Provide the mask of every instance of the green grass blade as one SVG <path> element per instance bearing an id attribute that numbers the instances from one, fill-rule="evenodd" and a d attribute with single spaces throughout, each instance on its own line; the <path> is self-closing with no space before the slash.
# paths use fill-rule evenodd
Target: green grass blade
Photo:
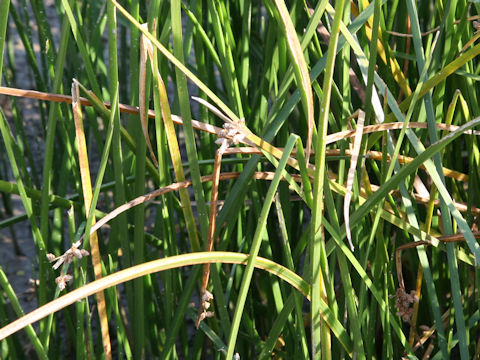
<path id="1" fill-rule="evenodd" d="M 47 136 L 45 140 L 45 151 L 42 175 L 43 179 L 42 184 L 42 196 L 40 204 L 40 230 L 46 246 L 48 247 L 49 230 L 48 225 L 48 212 L 49 204 L 48 199 L 50 194 L 51 182 L 53 174 L 52 169 L 53 156 L 54 152 L 55 131 L 59 110 L 59 104 L 52 104 L 49 111 Z M 62 25 L 62 35 L 55 66 L 56 74 L 52 88 L 54 92 L 60 92 L 62 83 L 63 71 L 66 57 L 69 34 L 65 20 Z M 48 343 L 50 329 L 43 327 L 41 322 L 40 329 L 42 341 L 48 350 Z M 46 300 L 46 296 L 44 287 L 40 287 L 39 292 L 40 290 L 39 304 L 43 304 Z M 40 264 L 40 272 L 45 271 L 44 267 Z"/>
<path id="2" fill-rule="evenodd" d="M 12 305 L 17 316 L 20 317 L 25 316 L 17 296 L 16 295 L 14 290 L 11 286 L 6 275 L 0 266 L 0 282 L 1 286 L 5 292 Z M 39 338 L 35 332 L 32 325 L 28 325 L 26 328 L 27 335 L 32 343 L 39 358 L 45 360 L 49 358 Z"/>
<path id="3" fill-rule="evenodd" d="M 155 37 L 146 30 L 142 29 L 140 24 L 121 6 L 114 0 L 110 0 L 130 22 L 132 22 L 157 48 L 163 55 L 177 67 L 193 82 L 213 100 L 222 111 L 229 117 L 234 121 L 238 121 L 239 119 L 237 115 L 231 111 L 229 107 L 225 105 L 223 101 L 216 95 L 187 68 L 173 55 L 160 43 L 155 38 Z"/>
<path id="4" fill-rule="evenodd" d="M 65 14 L 69 21 L 70 27 L 79 51 L 82 57 L 83 63 L 86 72 L 89 80 L 94 92 L 98 96 L 102 95 L 99 87 L 95 72 L 92 66 L 89 54 L 83 38 L 81 34 L 73 13 L 71 7 L 72 2 L 68 2 L 68 0 L 61 0 L 63 6 L 65 10 Z M 111 81 L 115 81 L 112 78 Z"/>
<path id="5" fill-rule="evenodd" d="M 6 30 L 8 22 L 8 16 L 9 12 L 10 0 L 4 0 L 0 5 L 0 49 L 1 47 L 2 51 L 0 54 L 0 80 L 1 80 L 3 72 L 3 56 L 4 52 L 3 50 L 5 47 Z"/>
<path id="6" fill-rule="evenodd" d="M 202 239 L 205 244 L 208 234 L 208 211 L 206 206 L 202 183 L 200 179 L 200 172 L 198 164 L 198 157 L 196 144 L 191 121 L 190 101 L 187 86 L 187 82 L 186 77 L 179 67 L 175 67 L 176 81 L 180 110 L 182 116 L 186 147 L 189 162 L 195 197 L 197 204 L 198 217 L 200 224 Z M 172 0 L 171 5 L 172 29 L 174 55 L 180 63 L 184 64 L 184 59 L 182 39 L 181 1 L 177 0 Z"/>
<path id="7" fill-rule="evenodd" d="M 323 87 L 323 97 L 319 111 L 320 113 L 318 123 L 318 136 L 315 151 L 315 170 L 313 192 L 312 227 L 309 239 L 310 253 L 310 278 L 312 289 L 312 300 L 310 314 L 312 337 L 312 359 L 332 359 L 329 329 L 325 325 L 320 317 L 320 299 L 327 299 L 323 289 L 326 273 L 323 272 L 327 269 L 320 269 L 320 261 L 325 244 L 325 240 L 322 235 L 322 221 L 324 205 L 323 203 L 325 166 L 325 140 L 327 132 L 331 93 L 333 78 L 333 73 L 338 42 L 340 24 L 344 8 L 344 1 L 337 1 L 335 5 L 336 12 L 334 17 L 328 50 L 325 71 Z"/>
<path id="8" fill-rule="evenodd" d="M 46 256 L 46 250 L 45 243 L 33 212 L 32 203 L 28 197 L 22 180 L 19 171 L 13 150 L 13 138 L 4 114 L 0 109 L 0 130 L 7 153 L 12 171 L 15 178 L 22 201 L 24 207 L 31 225 L 35 244 L 38 250 L 39 272 L 39 278 L 41 286 L 39 296 L 44 301 L 46 301 L 46 290 L 47 286 L 46 281 L 46 274 L 48 267 Z M 42 321 L 40 328 L 41 331 L 45 329 L 45 323 Z"/>
<path id="9" fill-rule="evenodd" d="M 463 307 L 461 298 L 460 283 L 457 268 L 456 256 L 454 252 L 453 244 L 447 244 L 447 255 L 449 266 L 456 323 L 459 335 L 459 340 L 460 354 L 462 359 L 467 359 L 470 357 L 468 353 Z M 418 15 L 415 4 L 411 1 L 407 1 L 407 6 L 412 24 L 412 31 L 415 50 L 418 67 L 418 71 L 421 72 L 426 68 L 422 43 L 421 39 Z M 453 234 L 451 219 L 448 209 L 453 205 L 449 193 L 443 185 L 441 193 L 441 210 L 444 227 L 446 234 Z M 438 139 L 435 127 L 435 116 L 432 104 L 432 96 L 430 92 L 425 95 L 425 103 L 430 139 L 433 143 Z M 458 211 L 453 216 L 460 220 L 460 228 L 470 234 L 465 234 L 467 242 L 475 257 L 477 264 L 480 259 L 480 248 L 477 242 L 471 233 L 470 228 L 463 219 Z M 435 183 L 438 189 L 439 182 L 445 185 L 445 180 L 443 174 L 441 157 L 438 152 L 433 158 L 436 171 L 430 166 L 429 173 L 433 177 L 432 171 L 436 172 L 437 180 Z M 449 44 L 447 40 L 445 51 L 448 51 Z M 454 12 L 449 12 L 452 16 Z M 416 144 L 411 140 L 414 146 Z M 443 348 L 444 356 L 445 352 Z"/>
<path id="10" fill-rule="evenodd" d="M 113 196 L 114 203 L 116 207 L 120 206 L 126 202 L 125 186 L 125 178 L 123 170 L 123 155 L 121 139 L 121 124 L 118 106 L 110 115 L 114 118 L 112 123 L 113 129 L 111 150 L 113 163 L 113 172 L 115 183 L 115 188 Z M 118 93 L 118 55 L 117 51 L 118 47 L 117 36 L 117 18 L 115 13 L 115 9 L 112 4 L 106 3 L 107 20 L 109 69 L 108 67 L 109 85 L 109 91 L 111 96 Z M 132 259 L 131 247 L 128 237 L 127 218 L 127 214 L 120 214 L 115 220 L 113 224 L 114 235 L 116 233 L 116 243 L 122 250 L 122 266 L 126 267 L 131 265 Z M 134 293 L 132 284 L 129 283 L 125 285 L 128 308 L 134 310 Z M 100 91 L 99 86 L 93 83 L 97 80 L 94 78 L 90 80 L 95 93 L 100 97 Z M 84 61 L 90 61 L 90 58 L 85 59 L 87 54 L 81 50 L 80 42 L 80 37 L 76 39 L 80 49 Z M 130 321 L 135 324 L 136 320 L 131 313 Z"/>
<path id="11" fill-rule="evenodd" d="M 351 225 L 352 227 L 381 199 L 385 197 L 388 192 L 396 186 L 407 176 L 417 169 L 419 165 L 425 162 L 429 159 L 436 153 L 442 150 L 447 145 L 466 131 L 480 124 L 480 118 L 476 118 L 462 126 L 437 142 L 433 144 L 418 155 L 414 160 L 404 167 L 376 191 L 373 195 L 369 197 L 365 203 L 352 214 L 351 219 Z M 477 243 L 476 247 L 480 247 Z"/>
<path id="12" fill-rule="evenodd" d="M 254 262 L 260 248 L 262 236 L 272 202 L 286 164 L 295 143 L 296 138 L 291 136 L 285 147 L 284 154 L 281 159 L 267 193 L 255 233 L 250 250 L 249 261 L 248 259 L 247 267 L 244 273 L 241 286 L 238 297 L 229 337 L 227 355 L 228 359 L 232 358 L 234 354 L 236 340 L 243 311 L 254 268 Z"/>

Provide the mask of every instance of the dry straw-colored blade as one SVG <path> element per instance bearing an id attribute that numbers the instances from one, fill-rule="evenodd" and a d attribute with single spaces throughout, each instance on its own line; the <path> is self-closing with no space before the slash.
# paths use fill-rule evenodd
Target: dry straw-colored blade
<path id="1" fill-rule="evenodd" d="M 294 70 L 302 101 L 307 115 L 308 131 L 308 135 L 306 145 L 306 162 L 308 167 L 312 144 L 314 120 L 314 106 L 313 95 L 308 68 L 297 33 L 291 19 L 287 8 L 283 0 L 275 0 L 275 3 L 284 26 L 285 33 L 287 38 L 288 48 L 294 63 Z"/>
<path id="2" fill-rule="evenodd" d="M 248 260 L 249 254 L 226 252 L 197 252 L 168 257 L 144 263 L 119 271 L 87 284 L 64 295 L 34 310 L 28 314 L 1 328 L 0 329 L 0 341 L 31 324 L 44 318 L 80 300 L 104 290 L 122 283 L 156 272 L 187 266 L 202 264 L 206 262 L 215 263 L 220 263 L 239 264 L 246 265 Z M 270 260 L 260 257 L 256 257 L 254 266 L 274 274 L 294 287 L 299 291 L 309 300 L 309 285 L 298 275 L 292 271 Z"/>
<path id="3" fill-rule="evenodd" d="M 465 237 L 461 234 L 456 234 L 450 235 L 441 236 L 435 239 L 436 241 L 425 240 L 406 243 L 398 247 L 395 252 L 395 257 L 398 282 L 401 287 L 405 288 L 403 275 L 402 266 L 401 254 L 403 250 L 408 249 L 415 248 L 419 246 L 426 245 L 434 246 L 434 247 L 438 246 L 439 242 L 447 243 L 450 242 L 465 242 Z M 480 238 L 480 232 L 477 231 L 472 234 L 478 239 Z"/>
<path id="4" fill-rule="evenodd" d="M 40 92 L 31 90 L 26 90 L 4 87 L 0 87 L 0 94 L 4 94 L 12 96 L 25 97 L 49 101 L 71 103 L 72 101 L 70 96 Z M 282 157 L 282 152 L 276 147 L 249 131 L 247 127 L 244 126 L 242 130 L 245 135 L 245 144 L 251 146 L 257 146 L 278 159 Z M 192 120 L 192 126 L 196 129 L 220 136 L 224 132 L 221 128 L 195 120 Z M 124 113 L 135 114 L 139 113 L 138 107 L 123 104 L 119 104 L 119 110 Z M 183 125 L 183 120 L 179 115 L 170 114 L 171 121 L 176 124 Z M 79 100 L 82 105 L 92 106 L 93 104 L 85 98 L 80 97 Z M 298 168 L 297 160 L 290 158 L 287 163 L 294 168 Z M 148 117 L 155 118 L 155 112 L 151 108 L 148 112 Z M 110 103 L 102 103 L 108 108 L 110 107 Z M 94 94 L 90 92 L 90 95 L 94 98 Z M 309 166 L 309 172 L 311 169 Z"/>
<path id="5" fill-rule="evenodd" d="M 400 130 L 404 126 L 404 122 L 393 122 L 391 123 L 385 123 L 374 125 L 365 126 L 363 129 L 363 134 L 386 131 L 389 130 Z M 328 135 L 326 139 L 326 143 L 330 144 L 346 138 L 354 136 L 357 130 L 346 130 Z M 428 124 L 424 122 L 409 122 L 406 126 L 407 129 L 428 129 Z M 459 126 L 440 123 L 436 123 L 436 127 L 438 130 L 453 131 L 457 130 Z M 464 133 L 466 134 L 472 135 L 480 135 L 480 131 L 469 130 Z"/>
<path id="6" fill-rule="evenodd" d="M 162 78 L 158 70 L 155 66 L 153 47 L 149 39 L 142 35 L 142 42 L 150 60 L 151 68 L 157 84 L 158 93 L 160 101 L 162 117 L 165 128 L 166 135 L 171 158 L 175 174 L 178 181 L 185 181 L 185 175 L 183 169 L 178 141 L 172 119 L 170 108 L 168 101 L 166 89 Z M 179 192 L 188 233 L 190 238 L 191 246 L 194 251 L 200 251 L 200 246 L 199 239 L 189 195 L 187 189 L 181 188 Z"/>
<path id="7" fill-rule="evenodd" d="M 211 104 L 207 101 L 201 98 L 194 96 L 190 97 L 200 104 L 206 107 L 213 113 L 225 122 L 228 123 L 233 123 L 233 120 L 229 118 L 217 108 L 215 106 Z"/>
<path id="8" fill-rule="evenodd" d="M 207 242 L 205 251 L 209 252 L 213 250 L 214 238 L 216 223 L 218 196 L 218 189 L 220 178 L 221 163 L 223 155 L 228 146 L 228 140 L 224 138 L 220 147 L 216 152 L 214 161 L 214 165 L 212 177 L 212 184 L 210 209 L 209 218 L 209 225 Z M 204 268 L 201 291 L 202 299 L 206 299 L 207 289 L 210 272 L 210 263 L 205 263 Z M 201 321 L 206 317 L 201 314 L 206 314 L 207 310 L 210 305 L 209 300 L 204 300 L 200 306 L 197 320 L 195 325 L 198 330 Z"/>
<path id="9" fill-rule="evenodd" d="M 347 188 L 344 200 L 344 214 L 346 233 L 349 244 L 353 253 L 354 249 L 351 237 L 350 222 L 350 217 L 349 208 L 351 200 L 352 194 L 352 190 L 355 174 L 358 159 L 361 146 L 365 114 L 362 110 L 359 110 L 358 119 L 354 143 L 353 150 L 351 156 L 350 166 L 347 177 Z"/>
<path id="10" fill-rule="evenodd" d="M 164 194 L 174 191 L 179 191 L 182 189 L 186 189 L 192 185 L 191 180 L 185 180 L 185 181 L 174 183 L 153 191 L 149 193 L 138 197 L 118 207 L 95 223 L 91 228 L 90 233 L 93 233 L 120 214 L 138 205 L 144 203 Z M 253 179 L 262 180 L 273 180 L 273 173 L 269 172 L 255 172 L 252 177 Z M 219 174 L 219 180 L 230 180 L 238 178 L 241 173 L 239 172 L 228 172 Z M 208 182 L 213 180 L 213 175 L 201 176 L 201 182 Z M 302 178 L 298 175 L 292 176 L 295 181 L 300 182 Z"/>
<path id="11" fill-rule="evenodd" d="M 445 176 L 450 177 L 459 181 L 464 182 L 468 182 L 469 176 L 463 173 L 449 169 L 450 168 L 443 167 L 442 169 Z M 339 155 L 351 156 L 351 151 L 347 149 L 342 153 L 342 149 L 326 149 L 326 156 L 341 156 Z M 370 158 L 368 159 L 382 160 L 382 156 L 383 156 L 382 152 L 370 150 L 366 152 L 365 157 Z M 415 160 L 411 157 L 400 155 L 396 160 L 401 164 L 407 164 Z M 423 164 L 418 167 L 425 170 L 425 166 Z M 391 159 L 389 155 L 387 155 L 387 161 L 390 161 Z"/>
<path id="12" fill-rule="evenodd" d="M 72 97 L 67 95 L 48 93 L 32 90 L 27 90 L 0 86 L 0 94 L 18 97 L 22 97 L 47 101 L 67 103 L 72 104 Z M 221 128 L 195 120 L 192 120 L 192 125 L 195 129 L 207 132 L 213 134 L 219 135 L 222 130 Z M 132 114 L 139 114 L 139 109 L 138 107 L 125 104 L 119 104 L 119 111 L 123 113 Z M 87 99 L 83 97 L 79 97 L 79 104 L 86 106 L 93 106 L 93 104 Z M 183 125 L 183 121 L 180 116 L 172 114 L 172 120 L 175 124 Z M 155 118 L 155 112 L 153 109 L 149 109 L 147 114 L 149 118 Z M 110 103 L 106 102 L 102 104 L 107 108 L 110 108 Z M 97 98 L 94 94 L 90 92 L 91 96 Z"/>
<path id="13" fill-rule="evenodd" d="M 91 181 L 87 149 L 83 125 L 81 106 L 79 99 L 79 90 L 78 83 L 74 80 L 72 86 L 72 104 L 77 141 L 80 171 L 85 208 L 87 218 L 89 217 L 89 213 L 92 200 L 92 192 Z M 104 291 L 100 291 L 96 294 L 97 298 L 98 313 L 100 320 L 101 330 L 106 359 L 112 359 L 110 336 L 109 337 L 108 321 Z M 90 243 L 93 266 L 96 280 L 102 278 L 101 259 L 98 241 L 97 232 L 90 233 Z M 93 215 L 92 224 L 95 224 L 95 216 Z"/>
<path id="14" fill-rule="evenodd" d="M 153 149 L 148 132 L 148 119 L 147 114 L 148 110 L 146 107 L 146 84 L 147 62 L 147 46 L 146 41 L 149 41 L 142 35 L 140 42 L 140 52 L 139 75 L 139 112 L 142 129 L 152 161 L 158 169 L 158 162 L 154 153 Z M 147 29 L 148 29 L 148 24 L 141 25 Z"/>
<path id="15" fill-rule="evenodd" d="M 467 204 L 461 202 L 453 201 L 453 206 L 461 212 L 464 213 L 470 212 L 475 215 L 480 215 L 480 209 L 474 206 L 467 207 Z M 430 196 L 422 196 L 419 194 L 414 193 L 413 196 L 417 203 L 426 205 L 427 207 L 431 200 Z M 379 185 L 370 184 L 371 191 L 373 192 L 379 189 Z M 401 197 L 399 190 L 391 191 L 391 195 L 397 197 Z M 368 197 L 367 193 L 363 187 L 360 191 L 363 197 Z M 440 206 L 440 200 L 438 199 L 433 200 L 433 204 L 438 207 Z M 388 210 L 389 205 L 386 203 L 385 205 Z"/>
<path id="16" fill-rule="evenodd" d="M 459 56 L 464 52 L 476 41 L 480 38 L 480 32 L 477 32 L 465 45 L 461 50 L 458 55 Z"/>

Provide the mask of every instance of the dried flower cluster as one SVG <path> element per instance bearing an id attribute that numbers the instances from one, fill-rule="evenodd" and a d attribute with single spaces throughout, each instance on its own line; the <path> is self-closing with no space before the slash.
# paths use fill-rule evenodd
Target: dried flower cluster
<path id="1" fill-rule="evenodd" d="M 83 249 L 78 249 L 82 242 L 78 241 L 77 242 L 73 244 L 71 248 L 67 250 L 64 254 L 58 257 L 55 257 L 55 255 L 50 253 L 46 255 L 49 262 L 57 261 L 53 266 L 54 271 L 55 270 L 59 268 L 58 267 L 64 263 L 70 264 L 75 256 L 78 260 L 84 257 L 89 255 L 89 252 Z"/>
<path id="2" fill-rule="evenodd" d="M 55 281 L 61 291 L 65 289 L 67 283 L 71 281 L 73 277 L 71 276 L 73 275 L 65 274 L 67 275 L 62 275 L 56 278 Z"/>
<path id="3" fill-rule="evenodd" d="M 205 318 L 209 318 L 214 316 L 214 312 L 207 310 L 211 307 L 210 301 L 214 298 L 212 294 L 208 291 L 207 290 L 203 293 L 199 310 L 199 314 L 195 325 L 198 328 L 200 324 Z"/>
<path id="4" fill-rule="evenodd" d="M 397 289 L 395 297 L 396 297 L 395 306 L 398 310 L 396 315 L 401 317 L 404 322 L 409 323 L 413 314 L 414 310 L 411 306 L 414 303 L 418 303 L 419 300 L 417 296 L 415 291 L 413 290 L 408 294 L 403 287 Z"/>
<path id="5" fill-rule="evenodd" d="M 229 123 L 225 123 L 223 126 L 223 130 L 220 132 L 219 137 L 216 141 L 217 144 L 222 144 L 224 139 L 228 139 L 231 142 L 236 145 L 241 142 L 246 143 L 245 134 L 242 130 L 244 127 L 244 119 L 241 119 L 238 124 L 233 122 Z"/>
<path id="6" fill-rule="evenodd" d="M 472 24 L 476 32 L 480 31 L 480 22 L 476 21 L 472 21 L 474 22 Z"/>
<path id="7" fill-rule="evenodd" d="M 83 249 L 79 249 L 80 245 L 81 245 L 81 241 L 79 240 L 72 245 L 70 249 L 69 249 L 62 255 L 58 257 L 51 253 L 48 253 L 46 256 L 50 263 L 56 261 L 53 267 L 54 270 L 58 269 L 64 263 L 68 264 L 72 263 L 74 258 L 81 259 L 85 256 L 89 255 L 88 251 Z M 56 283 L 60 290 L 64 290 L 68 282 L 72 280 L 72 276 L 68 274 L 62 275 L 56 278 Z"/>

